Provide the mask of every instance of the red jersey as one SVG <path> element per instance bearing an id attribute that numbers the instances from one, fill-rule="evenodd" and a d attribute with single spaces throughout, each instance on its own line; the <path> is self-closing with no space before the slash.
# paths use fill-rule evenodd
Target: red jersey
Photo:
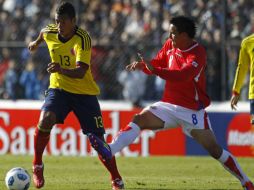
<path id="1" fill-rule="evenodd" d="M 145 67 L 143 71 L 148 74 L 154 74 L 167 81 L 166 82 L 162 100 L 163 102 L 167 102 L 184 107 L 191 109 L 198 110 L 207 107 L 210 103 L 210 99 L 206 92 L 206 81 L 205 77 L 206 59 L 206 51 L 200 44 L 196 43 L 186 50 L 181 50 L 177 48 L 174 48 L 171 39 L 168 39 L 162 48 L 157 54 L 151 61 L 152 66 L 153 65 L 154 69 L 152 73 Z"/>

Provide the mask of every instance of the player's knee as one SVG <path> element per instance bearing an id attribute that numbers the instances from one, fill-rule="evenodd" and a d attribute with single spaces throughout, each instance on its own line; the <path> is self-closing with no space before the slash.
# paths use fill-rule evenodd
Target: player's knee
<path id="1" fill-rule="evenodd" d="M 142 130 L 145 123 L 143 115 L 139 114 L 135 114 L 132 121 L 138 125 Z"/>
<path id="2" fill-rule="evenodd" d="M 45 115 L 47 116 L 43 117 L 44 118 L 40 120 L 38 124 L 38 127 L 40 131 L 50 132 L 56 122 L 56 120 L 54 116 L 50 115 Z"/>
<path id="3" fill-rule="evenodd" d="M 213 158 L 218 159 L 219 159 L 221 155 L 223 150 L 222 149 L 219 145 L 215 144 L 217 145 L 210 145 L 207 150 L 208 150 L 209 153 Z"/>
<path id="4" fill-rule="evenodd" d="M 140 114 L 136 114 L 133 116 L 133 120 L 132 121 L 136 123 L 139 123 L 141 120 Z"/>

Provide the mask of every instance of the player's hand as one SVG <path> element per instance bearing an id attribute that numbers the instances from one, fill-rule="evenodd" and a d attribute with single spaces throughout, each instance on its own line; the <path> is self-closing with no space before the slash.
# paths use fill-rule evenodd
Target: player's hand
<path id="1" fill-rule="evenodd" d="M 148 69 L 152 72 L 154 69 L 154 68 L 151 64 L 150 62 L 144 62 L 144 63 Z"/>
<path id="2" fill-rule="evenodd" d="M 48 72 L 51 73 L 55 73 L 56 72 L 61 73 L 61 68 L 59 63 L 51 62 L 53 63 L 49 63 L 47 69 Z"/>
<path id="3" fill-rule="evenodd" d="M 138 60 L 133 62 L 130 64 L 126 66 L 126 70 L 128 71 L 143 70 L 145 66 L 151 71 L 153 71 L 153 66 L 149 63 L 151 62 L 147 63 L 145 62 L 142 55 L 139 53 L 137 53 L 137 56 Z"/>
<path id="4" fill-rule="evenodd" d="M 130 64 L 126 66 L 126 70 L 129 71 L 142 70 L 144 68 L 144 64 L 141 62 L 136 61 L 134 62 L 133 62 Z"/>
<path id="5" fill-rule="evenodd" d="M 150 62 L 145 62 L 143 56 L 139 53 L 137 53 L 138 59 L 138 61 L 143 63 L 150 71 L 153 71 L 154 67 L 152 66 Z"/>
<path id="6" fill-rule="evenodd" d="M 38 45 L 37 41 L 33 41 L 29 43 L 28 48 L 31 52 L 35 51 L 38 47 Z"/>
<path id="7" fill-rule="evenodd" d="M 232 110 L 236 110 L 237 108 L 237 104 L 239 100 L 240 96 L 240 94 L 233 94 L 231 98 L 231 108 Z"/>

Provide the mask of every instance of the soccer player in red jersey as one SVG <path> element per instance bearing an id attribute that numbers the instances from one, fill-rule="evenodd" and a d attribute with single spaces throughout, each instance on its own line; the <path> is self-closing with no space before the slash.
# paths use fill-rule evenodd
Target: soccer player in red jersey
<path id="1" fill-rule="evenodd" d="M 242 186 L 247 190 L 254 190 L 253 184 L 240 167 L 234 156 L 218 144 L 205 109 L 210 103 L 210 99 L 206 92 L 206 81 L 205 77 L 206 59 L 206 51 L 198 42 L 194 40 L 196 29 L 195 23 L 189 18 L 182 16 L 171 18 L 169 32 L 169 38 L 158 53 L 150 62 L 145 62 L 140 55 L 140 60 L 127 65 L 126 69 L 130 71 L 141 70 L 147 74 L 159 76 L 166 81 L 163 97 L 160 101 L 144 108 L 140 113 L 135 115 L 132 121 L 124 129 L 120 131 L 111 144 L 109 144 L 112 156 L 133 142 L 140 133 L 140 131 L 146 129 L 157 130 L 161 129 L 174 128 L 178 126 L 182 127 L 184 133 L 194 139 L 206 149 L 212 157 L 220 162 L 226 170 L 240 180 Z M 92 146 L 98 146 L 100 140 L 95 137 Z M 102 150 L 102 145 L 101 148 L 97 148 L 100 154 L 105 154 Z"/>
<path id="2" fill-rule="evenodd" d="M 102 116 L 97 96 L 100 91 L 92 76 L 90 61 L 91 57 L 91 39 L 88 32 L 76 26 L 75 10 L 72 4 L 67 2 L 62 2 L 57 8 L 55 16 L 55 24 L 50 24 L 43 29 L 36 40 L 31 42 L 28 47 L 31 52 L 38 48 L 39 44 L 45 41 L 49 50 L 51 61 L 48 65 L 47 70 L 50 74 L 50 85 L 47 91 L 44 103 L 41 109 L 41 115 L 34 136 L 34 148 L 33 173 L 33 181 L 37 189 L 43 187 L 45 182 L 43 173 L 44 167 L 42 160 L 44 150 L 49 141 L 51 131 L 54 125 L 59 123 L 63 123 L 68 114 L 72 111 L 78 119 L 83 133 L 87 135 L 89 140 L 91 134 L 101 140 L 101 143 L 106 144 L 103 136 L 105 132 L 103 124 Z M 124 185 L 121 177 L 117 169 L 114 157 L 110 156 L 111 159 L 107 159 L 107 155 L 104 157 L 98 156 L 111 175 L 112 185 L 112 190 L 124 189 Z"/>

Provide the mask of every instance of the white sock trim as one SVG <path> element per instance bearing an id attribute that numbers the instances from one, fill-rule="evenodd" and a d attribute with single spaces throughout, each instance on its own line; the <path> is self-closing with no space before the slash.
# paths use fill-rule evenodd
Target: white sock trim
<path id="1" fill-rule="evenodd" d="M 249 182 L 249 178 L 246 175 L 242 170 L 240 166 L 234 156 L 229 152 L 223 149 L 223 150 L 222 154 L 218 160 L 219 161 L 220 161 L 224 168 L 227 170 L 233 175 L 240 180 L 241 184 L 244 185 L 248 180 Z M 242 177 L 242 178 L 233 171 L 231 171 L 231 169 L 224 165 L 227 160 L 230 156 L 231 157 L 235 163 L 236 166 L 240 173 Z"/>
<path id="2" fill-rule="evenodd" d="M 223 149 L 222 153 L 219 159 L 218 159 L 221 163 L 225 163 L 230 155 L 229 152 Z"/>
<path id="3" fill-rule="evenodd" d="M 138 126 L 138 125 L 132 122 L 130 122 L 127 126 L 131 128 L 132 129 L 128 130 L 124 131 L 124 130 L 119 132 L 117 136 L 113 139 L 112 143 L 110 144 L 109 145 L 111 149 L 111 153 L 114 155 L 116 153 L 120 151 L 125 147 L 132 143 L 139 135 L 141 130 Z"/>
<path id="4" fill-rule="evenodd" d="M 131 122 L 127 125 L 129 126 L 137 133 L 139 134 L 141 130 L 139 126 L 136 124 L 132 122 Z"/>

